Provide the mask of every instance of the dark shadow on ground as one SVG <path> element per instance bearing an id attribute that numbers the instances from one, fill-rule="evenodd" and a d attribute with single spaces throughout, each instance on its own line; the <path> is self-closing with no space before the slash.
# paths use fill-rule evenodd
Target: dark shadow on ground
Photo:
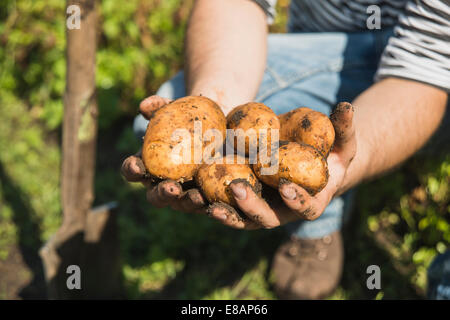
<path id="1" fill-rule="evenodd" d="M 23 287 L 18 294 L 17 298 L 30 299 L 45 299 L 47 296 L 42 263 L 38 253 L 38 251 L 42 244 L 40 237 L 40 233 L 38 221 L 36 221 L 36 216 L 27 198 L 7 173 L 2 163 L 0 163 L 0 179 L 2 186 L 4 201 L 11 206 L 13 213 L 13 220 L 18 230 L 18 247 L 23 261 L 32 274 L 32 278 L 30 282 Z M 17 265 L 18 269 L 25 266 Z"/>

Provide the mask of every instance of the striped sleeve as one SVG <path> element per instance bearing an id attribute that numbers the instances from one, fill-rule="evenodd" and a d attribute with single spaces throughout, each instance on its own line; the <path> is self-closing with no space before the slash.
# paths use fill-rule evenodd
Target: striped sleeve
<path id="1" fill-rule="evenodd" d="M 260 6 L 266 14 L 267 16 L 267 20 L 268 24 L 272 24 L 274 20 L 276 12 L 275 9 L 276 4 L 277 0 L 252 0 Z"/>
<path id="2" fill-rule="evenodd" d="M 376 81 L 391 76 L 404 78 L 423 82 L 435 86 L 450 92 L 450 0 L 416 0 L 407 2 L 405 13 L 400 15 L 398 23 L 394 30 L 395 35 L 390 40 L 383 53 L 376 76 Z"/>

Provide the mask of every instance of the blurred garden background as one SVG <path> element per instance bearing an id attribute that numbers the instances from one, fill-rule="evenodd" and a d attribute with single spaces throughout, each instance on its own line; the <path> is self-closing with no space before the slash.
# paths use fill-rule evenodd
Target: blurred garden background
<path id="1" fill-rule="evenodd" d="M 117 200 L 124 285 L 127 298 L 224 299 L 274 299 L 270 271 L 271 256 L 284 237 L 282 229 L 247 232 L 231 230 L 205 217 L 181 214 L 167 209 L 156 209 L 147 204 L 143 187 L 125 182 L 119 173 L 120 164 L 126 156 L 137 151 L 141 143 L 134 137 L 131 126 L 141 99 L 155 92 L 159 85 L 182 67 L 184 29 L 193 0 L 102 0 L 99 9 L 97 65 L 97 85 L 100 114 L 95 184 L 95 205 Z M 65 82 L 65 1 L 57 0 L 38 1 L 16 0 L 2 0 L 0 6 L 0 299 L 45 298 L 46 294 L 41 262 L 38 255 L 39 248 L 57 229 L 61 222 L 60 188 L 61 128 Z M 425 298 L 426 268 L 435 256 L 448 248 L 450 241 L 450 150 L 448 143 L 432 154 L 419 154 L 392 173 L 376 181 L 362 185 L 358 190 L 355 210 L 344 230 L 346 260 L 341 285 L 329 299 L 388 299 Z M 373 264 L 381 266 L 382 290 L 367 290 L 366 285 L 366 268 Z M 271 32 L 284 32 L 289 0 L 278 0 L 279 14 Z"/>

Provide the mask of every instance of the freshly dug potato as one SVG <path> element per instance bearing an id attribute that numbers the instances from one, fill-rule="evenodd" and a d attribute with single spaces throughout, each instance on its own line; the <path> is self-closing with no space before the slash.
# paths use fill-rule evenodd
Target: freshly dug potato
<path id="1" fill-rule="evenodd" d="M 169 143 L 161 141 L 150 141 L 144 144 L 143 153 L 142 159 L 143 158 L 144 165 L 149 173 L 154 177 L 161 179 L 170 179 L 181 182 L 192 180 L 192 178 L 200 165 L 192 163 L 188 164 L 180 163 L 181 157 L 177 157 L 176 155 L 172 154 L 173 146 Z M 192 155 L 190 159 L 193 159 Z"/>
<path id="2" fill-rule="evenodd" d="M 146 133 L 145 138 L 151 141 L 165 141 L 170 142 L 173 133 L 175 129 L 182 128 L 188 129 L 193 134 L 194 132 L 194 121 L 202 121 L 202 135 L 206 130 L 215 128 L 223 132 L 225 138 L 226 123 L 226 119 L 220 107 L 213 101 L 208 98 L 201 96 L 188 96 L 176 100 L 159 109 L 155 112 L 150 120 Z"/>
<path id="3" fill-rule="evenodd" d="M 281 116 L 280 117 L 280 139 L 285 140 L 308 144 L 314 147 L 327 157 L 333 145 L 335 137 L 335 133 L 334 128 L 329 118 L 325 114 L 303 107 L 291 111 Z"/>
<path id="4" fill-rule="evenodd" d="M 229 155 L 222 158 L 222 163 L 203 164 L 197 172 L 195 178 L 196 182 L 203 194 L 210 203 L 219 202 L 223 202 L 235 207 L 237 206 L 231 190 L 229 186 L 232 181 L 244 181 L 250 185 L 257 194 L 260 194 L 261 190 L 261 185 L 249 165 L 247 159 L 242 160 L 246 162 L 242 164 L 237 162 L 238 157 L 242 159 L 242 157 L 233 155 Z M 226 163 L 226 158 L 231 158 L 231 164 Z"/>
<path id="5" fill-rule="evenodd" d="M 227 116 L 227 128 L 235 130 L 242 129 L 244 134 L 250 129 L 254 130 L 256 134 L 256 140 L 251 140 L 247 135 L 245 138 L 245 155 L 249 154 L 250 142 L 255 149 L 258 150 L 259 140 L 261 129 L 267 129 L 267 148 L 270 149 L 271 141 L 271 129 L 280 130 L 280 123 L 276 114 L 268 107 L 261 103 L 251 102 L 235 107 Z M 234 142 L 235 150 L 238 146 L 237 143 L 238 140 L 236 136 Z"/>
<path id="6" fill-rule="evenodd" d="M 189 96 L 178 99 L 154 112 L 149 122 L 145 136 L 142 152 L 142 158 L 147 171 L 153 177 L 163 179 L 172 179 L 179 182 L 191 181 L 201 163 L 196 164 L 193 157 L 195 144 L 201 145 L 203 154 L 203 148 L 210 143 L 219 143 L 219 141 L 198 141 L 194 143 L 194 123 L 198 121 L 201 122 L 201 137 L 208 129 L 217 129 L 224 138 L 226 133 L 226 119 L 221 109 L 214 101 L 202 96 Z M 172 151 L 184 138 L 172 139 L 172 138 L 177 129 L 187 129 L 191 140 L 191 161 L 187 163 L 180 161 L 179 157 Z"/>
<path id="7" fill-rule="evenodd" d="M 297 184 L 313 195 L 321 191 L 327 183 L 328 179 L 328 169 L 326 160 L 322 154 L 312 146 L 293 142 L 280 141 L 280 145 L 278 157 L 274 156 L 274 161 L 278 161 L 278 173 L 271 175 L 265 175 L 260 171 L 264 167 L 269 167 L 271 163 L 264 165 L 258 161 L 258 163 L 253 165 L 254 171 L 259 180 L 268 185 L 277 189 L 282 178 Z"/>
<path id="8" fill-rule="evenodd" d="M 311 108 L 301 107 L 290 111 L 279 116 L 280 126 L 280 140 L 287 141 L 294 141 L 290 140 L 295 136 L 299 126 L 299 121 L 301 121 L 304 116 L 312 110 Z"/>

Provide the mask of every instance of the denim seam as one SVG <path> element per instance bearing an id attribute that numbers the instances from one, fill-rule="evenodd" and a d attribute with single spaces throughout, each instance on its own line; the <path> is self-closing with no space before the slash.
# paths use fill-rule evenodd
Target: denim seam
<path id="1" fill-rule="evenodd" d="M 279 87 L 282 88 L 284 87 L 286 83 L 285 82 L 271 67 L 267 66 L 266 69 L 269 74 L 274 80 Z"/>
<path id="2" fill-rule="evenodd" d="M 324 67 L 320 67 L 312 68 L 305 70 L 301 72 L 296 72 L 286 77 L 280 77 L 273 69 L 268 66 L 266 68 L 277 84 L 277 87 L 273 87 L 265 92 L 258 95 L 256 99 L 258 101 L 262 101 L 271 95 L 275 93 L 280 90 L 287 88 L 293 84 L 301 80 L 306 78 L 320 73 L 332 71 L 333 72 L 339 72 L 344 70 L 350 67 L 361 66 L 366 65 L 363 63 L 356 63 L 344 64 L 343 59 L 339 57 L 339 59 L 329 63 Z"/>

